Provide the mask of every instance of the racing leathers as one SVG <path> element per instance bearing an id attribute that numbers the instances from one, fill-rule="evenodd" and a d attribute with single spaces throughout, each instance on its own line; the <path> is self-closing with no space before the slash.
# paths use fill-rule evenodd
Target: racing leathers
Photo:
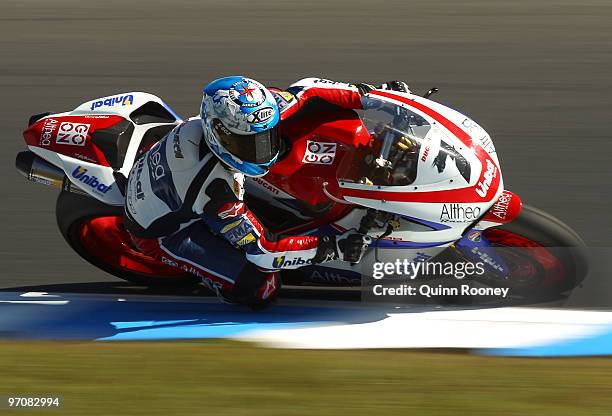
<path id="1" fill-rule="evenodd" d="M 359 260 L 364 251 L 363 240 L 352 235 L 334 236 L 295 236 L 273 239 L 244 202 L 244 175 L 230 169 L 210 151 L 205 141 L 199 116 L 182 122 L 136 161 L 129 175 L 126 189 L 125 220 L 128 229 L 148 252 L 157 256 L 165 263 L 196 274 L 219 294 L 232 294 L 233 298 L 245 299 L 253 296 L 266 298 L 280 285 L 274 270 L 296 268 L 308 263 L 342 259 L 349 261 Z M 316 97 L 346 109 L 362 109 L 360 92 L 356 86 L 317 78 L 308 78 L 297 82 L 285 91 L 270 88 L 281 113 L 281 123 L 298 112 L 309 99 Z M 227 243 L 223 243 L 218 237 L 222 237 Z"/>

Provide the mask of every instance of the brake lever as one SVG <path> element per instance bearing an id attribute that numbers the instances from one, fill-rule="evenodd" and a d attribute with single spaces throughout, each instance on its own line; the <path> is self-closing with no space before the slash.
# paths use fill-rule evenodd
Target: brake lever
<path id="1" fill-rule="evenodd" d="M 423 98 L 428 98 L 432 95 L 438 92 L 440 90 L 436 87 L 433 87 L 427 91 L 423 96 Z"/>

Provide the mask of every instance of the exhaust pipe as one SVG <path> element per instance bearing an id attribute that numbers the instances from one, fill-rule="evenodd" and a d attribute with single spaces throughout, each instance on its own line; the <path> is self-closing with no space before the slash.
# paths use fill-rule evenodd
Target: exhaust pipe
<path id="1" fill-rule="evenodd" d="M 64 187 L 65 173 L 60 169 L 41 158 L 30 151 L 19 152 L 16 158 L 16 167 L 19 172 L 30 181 L 61 189 Z"/>
<path id="2" fill-rule="evenodd" d="M 29 180 L 33 182 L 75 193 L 86 195 L 86 192 L 75 186 L 66 176 L 64 171 L 41 158 L 30 151 L 24 151 L 17 154 L 15 165 L 18 171 Z"/>

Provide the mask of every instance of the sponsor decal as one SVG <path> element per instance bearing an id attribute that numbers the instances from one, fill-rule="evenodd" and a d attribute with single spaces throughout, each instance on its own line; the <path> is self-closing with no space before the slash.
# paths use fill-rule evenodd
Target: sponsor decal
<path id="1" fill-rule="evenodd" d="M 424 149 L 423 153 L 421 157 L 421 161 L 424 162 L 425 162 L 429 154 L 430 149 L 430 145 L 426 145 Z"/>
<path id="2" fill-rule="evenodd" d="M 432 257 L 432 256 L 422 252 L 417 252 L 415 257 L 413 258 L 412 262 L 425 262 L 431 259 Z"/>
<path id="3" fill-rule="evenodd" d="M 489 190 L 493 180 L 497 174 L 497 169 L 493 162 L 489 159 L 487 159 L 487 167 L 485 172 L 483 176 L 483 180 L 478 182 L 476 192 L 480 197 L 485 198 Z"/>
<path id="4" fill-rule="evenodd" d="M 468 131 L 471 136 L 477 140 L 485 151 L 490 154 L 495 153 L 496 151 L 491 138 L 480 126 L 470 119 L 466 118 L 462 123 L 462 125 L 466 131 Z M 485 133 L 483 136 L 479 138 L 480 133 Z"/>
<path id="5" fill-rule="evenodd" d="M 112 188 L 112 185 L 106 185 L 101 182 L 96 176 L 91 175 L 87 175 L 88 169 L 81 166 L 77 166 L 72 173 L 72 177 L 78 180 L 82 183 L 88 186 L 93 190 L 100 193 L 105 194 Z"/>
<path id="6" fill-rule="evenodd" d="M 496 153 L 496 151 L 492 141 L 491 137 L 487 135 L 486 135 L 479 139 L 479 141 L 481 146 L 487 153 L 491 154 Z"/>
<path id="7" fill-rule="evenodd" d="M 78 158 L 78 159 L 94 163 L 98 162 L 96 160 L 88 156 L 77 153 L 73 153 L 73 157 Z"/>
<path id="8" fill-rule="evenodd" d="M 45 119 L 41 133 L 39 145 L 44 146 L 48 146 L 51 144 L 51 140 L 53 133 L 57 127 L 58 121 L 54 119 Z"/>
<path id="9" fill-rule="evenodd" d="M 423 141 L 422 145 L 423 149 L 423 153 L 420 158 L 421 162 L 425 162 L 427 159 L 430 153 L 431 147 L 431 139 L 432 138 L 428 137 Z"/>
<path id="10" fill-rule="evenodd" d="M 240 224 L 242 221 L 243 223 L 243 219 L 240 219 L 224 226 L 221 230 L 221 233 L 225 233 L 229 231 Z"/>
<path id="11" fill-rule="evenodd" d="M 397 219 L 392 219 L 388 221 L 388 225 L 390 225 L 391 226 L 393 230 L 398 230 L 401 226 L 401 222 L 400 220 L 396 218 Z"/>
<path id="12" fill-rule="evenodd" d="M 453 161 L 462 177 L 469 183 L 471 171 L 471 167 L 467 160 L 454 147 L 443 141 L 441 141 L 440 150 L 433 162 L 433 166 L 437 167 L 438 173 L 442 173 L 446 167 L 447 158 L 449 158 Z"/>
<path id="13" fill-rule="evenodd" d="M 244 175 L 240 173 L 235 173 L 233 176 L 232 190 L 234 194 L 239 200 L 243 200 L 245 191 L 244 188 Z"/>
<path id="14" fill-rule="evenodd" d="M 161 151 L 162 149 L 161 142 L 158 142 L 149 152 L 147 156 L 150 171 L 150 175 L 153 181 L 156 181 L 163 178 L 165 175 L 165 168 L 162 162 L 162 156 Z"/>
<path id="15" fill-rule="evenodd" d="M 504 268 L 503 265 L 495 261 L 495 260 L 492 256 L 485 252 L 481 250 L 477 247 L 472 247 L 471 252 L 475 255 L 483 262 L 488 265 L 492 268 L 500 272 L 504 272 Z"/>
<path id="16" fill-rule="evenodd" d="M 261 297 L 264 300 L 268 298 L 276 289 L 277 288 L 276 281 L 276 277 L 277 279 L 276 273 L 272 273 L 267 276 L 266 281 L 266 285 L 262 294 Z"/>
<path id="17" fill-rule="evenodd" d="M 179 264 L 176 262 L 164 256 L 161 257 L 162 263 L 163 263 L 170 266 L 179 268 Z"/>
<path id="18" fill-rule="evenodd" d="M 277 269 L 294 266 L 301 266 L 313 263 L 311 259 L 306 260 L 300 257 L 297 257 L 292 259 L 288 259 L 284 256 L 279 256 L 274 259 L 272 264 L 273 268 L 277 268 Z"/>
<path id="19" fill-rule="evenodd" d="M 123 95 L 112 97 L 102 100 L 94 101 L 91 105 L 90 109 L 93 110 L 97 108 L 104 107 L 113 107 L 117 105 L 128 106 L 133 104 L 133 95 L 129 94 L 130 95 Z"/>
<path id="20" fill-rule="evenodd" d="M 294 95 L 291 93 L 287 91 L 278 91 L 277 94 L 279 96 L 285 101 L 288 103 L 292 100 L 294 99 Z"/>
<path id="21" fill-rule="evenodd" d="M 56 138 L 56 143 L 61 144 L 75 146 L 84 146 L 86 142 L 86 137 L 91 125 L 89 124 L 74 123 L 68 122 L 62 122 L 59 127 L 58 132 Z"/>
<path id="22" fill-rule="evenodd" d="M 238 244 L 238 242 L 245 238 L 249 233 L 252 233 L 253 229 L 249 223 L 241 218 L 239 220 L 227 225 L 222 228 L 221 232 L 227 240 L 234 244 Z"/>
<path id="23" fill-rule="evenodd" d="M 59 181 L 56 181 L 48 179 L 33 175 L 30 179 L 36 183 L 42 184 L 48 186 L 53 186 L 57 185 L 61 186 L 63 182 Z"/>
<path id="24" fill-rule="evenodd" d="M 502 221 L 506 220 L 506 219 L 513 194 L 509 192 L 504 190 L 497 201 L 492 207 L 489 212 L 491 214 Z"/>
<path id="25" fill-rule="evenodd" d="M 161 141 L 156 143 L 145 155 L 148 171 L 149 183 L 151 191 L 173 211 L 178 210 L 182 204 L 182 200 L 173 181 L 172 177 L 173 173 L 168 165 L 167 154 L 172 149 L 169 149 L 171 137 L 169 135 Z"/>
<path id="26" fill-rule="evenodd" d="M 384 238 L 384 240 L 397 241 L 406 241 L 399 237 L 390 236 L 388 236 Z M 378 237 L 381 235 L 376 236 Z"/>
<path id="27" fill-rule="evenodd" d="M 244 202 L 236 202 L 234 203 L 230 203 L 223 205 L 218 213 L 218 218 L 225 219 L 235 217 L 243 213 L 244 211 Z"/>
<path id="28" fill-rule="evenodd" d="M 443 205 L 440 217 L 440 222 L 458 222 L 458 223 L 474 221 L 480 217 L 481 209 L 480 207 L 466 206 L 456 203 L 450 203 Z"/>
<path id="29" fill-rule="evenodd" d="M 327 79 L 318 78 L 320 79 L 316 79 L 312 82 L 315 84 L 319 84 L 338 85 L 348 85 L 346 84 L 341 82 L 329 80 Z"/>
<path id="30" fill-rule="evenodd" d="M 255 111 L 247 116 L 247 121 L 251 123 L 259 123 L 264 122 L 272 118 L 274 114 L 274 109 L 271 107 L 264 107 Z"/>
<path id="31" fill-rule="evenodd" d="M 267 182 L 263 179 L 258 177 L 253 177 L 252 180 L 271 193 L 275 195 L 279 195 L 280 191 L 275 187 Z"/>
<path id="32" fill-rule="evenodd" d="M 228 91 L 228 95 L 231 100 L 238 105 L 244 107 L 256 107 L 262 104 L 266 98 L 264 93 L 260 87 L 254 83 L 244 80 L 240 80 L 232 85 Z"/>
<path id="33" fill-rule="evenodd" d="M 480 242 L 481 240 L 481 235 L 480 231 L 476 230 L 472 230 L 468 232 L 467 237 L 470 241 L 476 242 Z"/>
<path id="34" fill-rule="evenodd" d="M 236 243 L 239 246 L 243 246 L 252 243 L 256 241 L 256 236 L 252 233 L 250 233 L 248 234 Z"/>
<path id="35" fill-rule="evenodd" d="M 145 195 L 142 189 L 142 183 L 141 178 L 142 172 L 144 167 L 145 159 L 146 158 L 142 157 L 138 160 L 135 171 L 136 189 L 136 199 L 143 200 L 145 199 Z"/>
<path id="36" fill-rule="evenodd" d="M 179 269 L 196 276 L 201 279 L 203 284 L 207 286 L 211 291 L 217 292 L 223 288 L 222 284 L 216 281 L 214 281 L 209 277 L 202 274 L 199 269 L 189 264 L 183 263 L 179 263 L 165 256 L 161 256 L 161 261 L 165 264 Z"/>
<path id="37" fill-rule="evenodd" d="M 220 121 L 222 120 L 216 119 L 213 121 L 214 127 L 214 129 L 219 130 L 220 130 L 222 134 L 229 136 L 232 134 L 230 130 Z"/>
<path id="38" fill-rule="evenodd" d="M 284 110 L 287 106 L 288 107 L 291 102 L 294 98 L 294 95 L 288 92 L 283 91 L 279 91 L 279 92 L 274 91 L 272 93 L 274 97 L 280 111 Z"/>
<path id="39" fill-rule="evenodd" d="M 179 125 L 176 129 L 173 136 L 173 148 L 174 154 L 176 158 L 182 159 L 184 158 L 180 145 L 180 131 L 183 125 Z"/>
<path id="40" fill-rule="evenodd" d="M 211 278 L 203 276 L 196 268 L 183 266 L 183 270 L 184 270 L 190 273 L 194 274 L 202 279 L 202 283 L 208 287 L 208 288 L 216 293 L 223 289 L 223 285 L 217 281 L 213 281 Z"/>
<path id="41" fill-rule="evenodd" d="M 308 140 L 306 144 L 306 150 L 302 162 L 309 164 L 316 164 L 329 165 L 333 164 L 335 158 L 337 145 L 336 143 L 330 143 L 320 142 Z"/>
<path id="42" fill-rule="evenodd" d="M 330 284 L 343 285 L 356 285 L 360 284 L 361 280 L 359 278 L 345 275 L 335 272 L 314 270 L 309 276 L 309 280 L 313 282 Z"/>

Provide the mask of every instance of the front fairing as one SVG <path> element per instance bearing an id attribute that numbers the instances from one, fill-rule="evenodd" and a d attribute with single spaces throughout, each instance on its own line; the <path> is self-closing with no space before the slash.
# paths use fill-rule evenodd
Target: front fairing
<path id="1" fill-rule="evenodd" d="M 388 182 L 377 180 L 374 173 L 369 178 L 367 172 L 360 177 L 338 176 L 340 194 L 346 201 L 368 207 L 414 218 L 445 228 L 451 228 L 456 238 L 469 226 L 481 217 L 491 206 L 504 188 L 495 149 L 488 134 L 472 120 L 456 111 L 429 100 L 409 94 L 375 91 L 364 100 L 364 109 L 359 115 L 375 140 L 381 138 L 381 132 L 392 131 L 404 141 L 404 155 L 394 157 L 400 162 L 392 168 L 400 167 L 398 175 L 392 175 Z M 397 112 L 403 112 L 403 122 L 398 122 Z"/>
<path id="2" fill-rule="evenodd" d="M 364 97 L 363 103 L 364 109 L 358 113 L 374 141 L 381 140 L 387 132 L 391 132 L 401 139 L 404 150 L 400 160 L 394 168 L 395 175 L 390 182 L 382 183 L 373 176 L 369 178 L 375 185 L 389 186 L 408 185 L 451 184 L 448 189 L 458 188 L 470 184 L 478 173 L 480 162 L 475 148 L 480 146 L 480 142 L 484 143 L 489 154 L 495 155 L 495 150 L 489 135 L 477 123 L 447 107 L 442 107 L 447 116 L 454 112 L 462 118 L 461 126 L 473 139 L 472 145 L 467 145 L 439 122 L 414 108 L 405 107 L 398 103 L 375 96 Z M 355 181 L 364 178 L 338 178 Z M 434 102 L 420 98 L 432 106 Z M 403 94 L 412 97 L 409 101 L 416 102 L 414 96 Z M 498 166 L 497 157 L 493 158 Z"/>

